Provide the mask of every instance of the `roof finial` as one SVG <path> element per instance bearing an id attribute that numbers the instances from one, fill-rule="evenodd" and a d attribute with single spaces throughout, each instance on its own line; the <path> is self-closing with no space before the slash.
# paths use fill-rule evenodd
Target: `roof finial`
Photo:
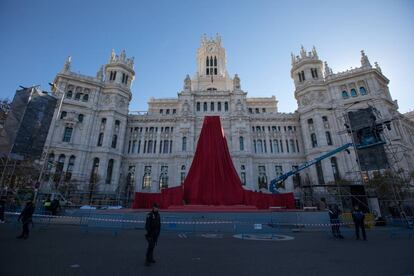
<path id="1" fill-rule="evenodd" d="M 315 47 L 314 45 L 312 49 L 312 54 L 314 58 L 318 59 L 318 55 Z"/>
<path id="2" fill-rule="evenodd" d="M 375 62 L 374 64 L 376 69 L 381 73 L 382 73 L 382 71 L 378 63 L 379 62 Z"/>
<path id="3" fill-rule="evenodd" d="M 126 57 L 126 53 L 124 48 L 121 52 L 120 56 L 120 60 L 123 61 L 125 61 Z"/>
<path id="4" fill-rule="evenodd" d="M 370 63 L 368 58 L 365 53 L 364 50 L 361 50 L 361 66 L 363 67 L 367 67 L 371 68 L 372 67 Z"/>
<path id="5" fill-rule="evenodd" d="M 292 51 L 291 56 L 291 64 L 293 65 L 296 61 L 295 55 L 294 55 Z"/>
<path id="6" fill-rule="evenodd" d="M 325 77 L 330 75 L 333 74 L 332 69 L 329 67 L 327 62 L 325 60 L 324 65 L 324 69 Z"/>
<path id="7" fill-rule="evenodd" d="M 68 56 L 63 67 L 62 72 L 69 72 L 71 69 L 71 56 Z"/>
<path id="8" fill-rule="evenodd" d="M 115 51 L 116 50 L 112 49 L 110 59 L 110 63 L 115 61 L 116 57 Z"/>
<path id="9" fill-rule="evenodd" d="M 301 47 L 301 51 L 300 52 L 301 58 L 305 58 L 306 56 L 306 52 L 302 44 Z"/>

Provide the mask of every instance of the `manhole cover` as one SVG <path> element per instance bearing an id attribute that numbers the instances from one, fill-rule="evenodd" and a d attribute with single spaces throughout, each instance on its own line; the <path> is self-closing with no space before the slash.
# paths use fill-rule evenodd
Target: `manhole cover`
<path id="1" fill-rule="evenodd" d="M 270 241 L 285 241 L 292 240 L 295 238 L 290 236 L 285 235 L 269 234 L 237 234 L 232 236 L 235 238 L 247 240 L 251 240 Z"/>

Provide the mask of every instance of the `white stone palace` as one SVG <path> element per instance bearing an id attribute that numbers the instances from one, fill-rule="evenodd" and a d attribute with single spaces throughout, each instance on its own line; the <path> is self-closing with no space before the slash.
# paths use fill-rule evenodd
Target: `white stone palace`
<path id="1" fill-rule="evenodd" d="M 351 141 L 351 137 L 345 128 L 347 111 L 375 107 L 377 120 L 391 121 L 390 129 L 386 128 L 382 134 L 390 166 L 408 175 L 414 170 L 414 123 L 398 112 L 397 101 L 393 100 L 388 89 L 389 80 L 384 76 L 378 64 L 371 65 L 365 53 L 361 50 L 361 66 L 350 70 L 335 73 L 319 57 L 315 48 L 308 52 L 302 47 L 299 55 L 292 55 L 291 75 L 296 88 L 292 95 L 297 99 L 298 109 L 293 113 L 278 113 L 278 102 L 275 96 L 250 98 L 242 88 L 240 78 L 237 74 L 230 76 L 226 68 L 226 53 L 219 35 L 213 39 L 203 37 L 197 53 L 197 72 L 191 77 L 187 75 L 177 98 L 150 98 L 148 112 L 129 112 L 129 103 L 132 97 L 131 86 L 134 79 L 134 59 L 126 57 L 124 50 L 118 56 L 113 51 L 107 64 L 101 67 L 96 76 L 87 76 L 72 72 L 70 58 L 55 79 L 56 95 L 63 97 L 61 108 L 57 108 L 45 146 L 45 155 L 49 162 L 46 167 L 43 187 L 47 189 L 54 181 L 64 182 L 70 179 L 84 184 L 78 188 L 87 190 L 92 180 L 98 192 L 124 194 L 136 191 L 158 192 L 163 187 L 177 186 L 182 183 L 191 165 L 204 116 L 209 115 L 219 115 L 235 167 L 245 188 L 253 190 L 268 189 L 270 180 L 295 167 Z M 298 196 L 304 187 L 314 186 L 323 189 L 339 179 L 346 179 L 359 186 L 363 177 L 359 171 L 354 149 L 349 152 L 343 151 L 287 179 L 279 191 L 294 191 Z M 60 171 L 64 177 L 47 180 L 51 175 L 59 175 Z"/>

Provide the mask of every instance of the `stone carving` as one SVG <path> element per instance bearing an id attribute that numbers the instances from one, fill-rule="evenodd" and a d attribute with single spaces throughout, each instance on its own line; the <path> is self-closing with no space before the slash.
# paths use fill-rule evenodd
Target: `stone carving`
<path id="1" fill-rule="evenodd" d="M 70 72 L 71 68 L 71 56 L 68 56 L 66 61 L 65 62 L 64 66 L 62 70 L 62 72 Z"/>
<path id="2" fill-rule="evenodd" d="M 104 77 L 104 72 L 103 74 L 104 68 L 103 64 L 100 68 L 100 69 L 97 73 L 96 78 L 100 80 L 101 81 L 103 81 Z"/>
<path id="3" fill-rule="evenodd" d="M 239 79 L 238 74 L 235 74 L 234 78 L 233 79 L 233 85 L 235 90 L 239 90 L 241 88 L 240 83 L 240 77 Z"/>
<path id="4" fill-rule="evenodd" d="M 191 80 L 188 74 L 187 74 L 185 79 L 184 82 L 184 90 L 186 91 L 190 91 L 191 89 Z"/>
<path id="5" fill-rule="evenodd" d="M 361 50 L 361 66 L 364 67 L 371 67 L 371 65 L 367 56 L 365 55 L 364 50 Z"/>

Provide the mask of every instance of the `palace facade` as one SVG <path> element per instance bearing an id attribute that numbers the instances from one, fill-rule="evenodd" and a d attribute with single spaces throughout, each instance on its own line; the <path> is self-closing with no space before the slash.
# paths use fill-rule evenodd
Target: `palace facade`
<path id="1" fill-rule="evenodd" d="M 134 79 L 134 59 L 127 57 L 124 50 L 117 56 L 113 51 L 108 62 L 93 76 L 86 76 L 72 72 L 70 58 L 55 79 L 56 95 L 63 97 L 61 107 L 56 109 L 45 147 L 46 165 L 43 187 L 49 189 L 54 182 L 74 181 L 81 184 L 79 188 L 88 190 L 92 182 L 98 192 L 125 194 L 141 191 L 159 192 L 161 188 L 177 186 L 182 183 L 191 165 L 204 117 L 208 115 L 219 115 L 235 167 L 246 189 L 267 191 L 270 180 L 353 140 L 346 127 L 348 111 L 371 107 L 375 109 L 377 121 L 391 123 L 381 132 L 390 166 L 408 176 L 414 169 L 414 123 L 398 112 L 398 102 L 393 100 L 388 88 L 389 80 L 385 77 L 377 63 L 373 66 L 362 50 L 360 67 L 343 72 L 334 73 L 327 63 L 320 59 L 314 47 L 309 53 L 303 47 L 298 55 L 292 55 L 291 77 L 296 87 L 292 94 L 297 100 L 298 108 L 294 113 L 282 113 L 278 111 L 277 97 L 249 97 L 242 88 L 240 78 L 237 74 L 230 76 L 226 68 L 226 53 L 219 35 L 213 39 L 203 37 L 197 52 L 197 71 L 191 78 L 188 74 L 184 80 L 183 88 L 176 98 L 149 98 L 148 112 L 129 112 L 129 103 L 132 97 L 131 86 Z M 362 176 L 353 147 L 321 161 L 290 178 L 278 187 L 279 192 L 292 191 L 298 196 L 304 187 L 323 190 L 337 180 L 345 179 L 354 185 L 362 185 Z M 56 179 L 51 175 L 63 175 Z"/>

